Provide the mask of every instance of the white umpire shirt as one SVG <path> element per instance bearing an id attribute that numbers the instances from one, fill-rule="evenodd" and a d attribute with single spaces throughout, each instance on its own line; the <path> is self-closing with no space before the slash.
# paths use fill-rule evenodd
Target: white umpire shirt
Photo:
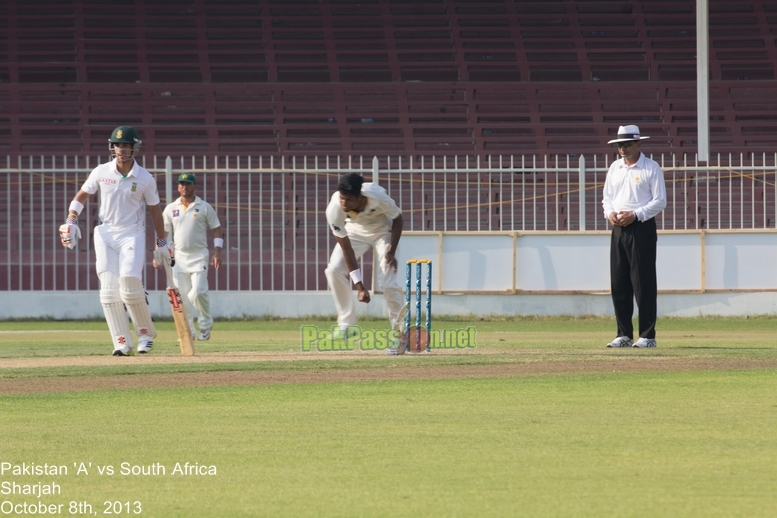
<path id="1" fill-rule="evenodd" d="M 207 228 L 214 229 L 220 227 L 220 222 L 215 211 L 211 205 L 195 195 L 194 201 L 185 208 L 180 197 L 166 207 L 163 212 L 164 226 L 165 230 L 169 235 L 172 230 L 172 239 L 175 244 L 175 255 L 176 267 L 182 272 L 190 273 L 207 270 L 209 262 L 209 252 L 207 238 Z"/>
<path id="2" fill-rule="evenodd" d="M 326 211 L 327 221 L 334 235 L 341 238 L 349 236 L 360 236 L 371 238 L 390 232 L 392 220 L 396 219 L 401 213 L 400 209 L 391 197 L 386 193 L 385 189 L 371 182 L 367 182 L 362 185 L 361 194 L 368 198 L 364 211 L 357 213 L 345 213 L 340 204 L 340 194 L 337 190 L 332 196 Z"/>
<path id="3" fill-rule="evenodd" d="M 635 164 L 628 166 L 622 158 L 612 163 L 608 171 L 604 186 L 602 203 L 606 219 L 612 212 L 633 211 L 639 221 L 644 222 L 658 215 L 666 206 L 667 202 L 666 191 L 663 173 L 658 163 L 640 153 L 640 157 Z"/>
<path id="4" fill-rule="evenodd" d="M 146 205 L 152 206 L 160 204 L 155 178 L 136 162 L 125 178 L 117 169 L 115 160 L 102 164 L 94 168 L 80 189 L 92 195 L 100 190 L 100 200 L 99 217 L 102 225 L 113 231 L 119 231 L 134 227 L 145 228 Z"/>

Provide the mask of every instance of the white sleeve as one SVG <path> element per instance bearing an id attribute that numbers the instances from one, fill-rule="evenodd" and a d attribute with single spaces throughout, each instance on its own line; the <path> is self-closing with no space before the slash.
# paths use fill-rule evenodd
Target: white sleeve
<path id="1" fill-rule="evenodd" d="M 378 203 L 378 209 L 390 219 L 393 220 L 397 218 L 401 214 L 401 210 L 393 199 L 388 194 L 385 188 L 371 183 L 365 183 L 362 192 L 375 199 Z"/>
<path id="2" fill-rule="evenodd" d="M 649 177 L 649 181 L 652 195 L 652 199 L 644 206 L 638 209 L 635 213 L 640 221 L 646 221 L 658 215 L 667 205 L 667 199 L 664 176 L 660 166 L 656 165 L 651 168 L 651 172 Z"/>
<path id="3" fill-rule="evenodd" d="M 88 177 L 82 185 L 81 190 L 90 194 L 91 195 L 95 194 L 99 188 L 99 175 L 98 168 L 94 168 L 90 173 Z"/>
<path id="4" fill-rule="evenodd" d="M 383 211 L 389 219 L 393 220 L 397 218 L 401 214 L 401 210 L 396 203 L 391 197 L 386 194 L 385 197 L 381 197 L 380 206 Z"/>
<path id="5" fill-rule="evenodd" d="M 150 179 L 149 179 L 144 195 L 145 200 L 147 205 L 152 206 L 160 204 L 160 200 L 157 187 L 155 178 L 149 174 Z"/>
<path id="6" fill-rule="evenodd" d="M 214 229 L 220 227 L 220 221 L 215 210 L 211 205 L 206 203 L 208 210 L 208 215 L 207 222 L 210 229 Z"/>
<path id="7" fill-rule="evenodd" d="M 609 169 L 604 183 L 602 203 L 604 215 L 605 219 L 609 219 L 609 215 L 614 211 L 612 200 L 613 200 L 613 196 L 611 184 L 610 179 L 613 168 L 612 164 Z"/>
<path id="8" fill-rule="evenodd" d="M 169 205 L 164 208 L 163 214 L 164 230 L 169 236 L 173 228 L 172 226 L 171 207 L 173 205 Z"/>
<path id="9" fill-rule="evenodd" d="M 345 226 L 346 217 L 345 213 L 340 206 L 339 192 L 335 192 L 332 197 L 326 211 L 327 222 L 333 234 L 337 237 L 343 238 L 348 236 Z"/>

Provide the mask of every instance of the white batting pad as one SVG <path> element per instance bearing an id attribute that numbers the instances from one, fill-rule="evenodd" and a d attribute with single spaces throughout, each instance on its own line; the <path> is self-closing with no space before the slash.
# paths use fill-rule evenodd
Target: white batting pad
<path id="1" fill-rule="evenodd" d="M 146 335 L 152 338 L 157 334 L 154 324 L 152 320 L 147 302 L 145 292 L 141 280 L 135 277 L 123 276 L 119 278 L 121 298 L 127 308 L 138 336 Z"/>
<path id="2" fill-rule="evenodd" d="M 133 338 L 130 332 L 129 323 L 122 301 L 108 303 L 102 303 L 103 309 L 112 338 L 114 350 L 120 349 L 126 354 L 134 348 Z"/>
<path id="3" fill-rule="evenodd" d="M 119 287 L 118 277 L 111 272 L 106 272 L 99 273 L 98 277 L 100 281 L 100 299 L 101 303 L 106 304 L 120 302 L 122 302 Z"/>

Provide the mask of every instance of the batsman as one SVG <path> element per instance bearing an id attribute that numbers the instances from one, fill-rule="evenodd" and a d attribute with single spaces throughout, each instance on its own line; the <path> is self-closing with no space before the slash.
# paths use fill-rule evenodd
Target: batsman
<path id="1" fill-rule="evenodd" d="M 370 295 L 364 286 L 358 260 L 368 249 L 373 249 L 377 261 L 376 280 L 383 290 L 392 328 L 398 324 L 400 313 L 404 305 L 405 289 L 397 278 L 397 261 L 395 256 L 403 228 L 403 220 L 400 208 L 382 187 L 370 182 L 365 183 L 363 177 L 355 172 L 340 177 L 337 191 L 333 193 L 326 211 L 327 221 L 337 243 L 333 250 L 325 273 L 328 280 L 338 314 L 338 324 L 341 331 L 347 334 L 347 327 L 357 325 L 357 316 L 352 297 L 351 281 L 358 292 L 359 302 L 370 303 Z"/>
<path id="2" fill-rule="evenodd" d="M 109 141 L 109 149 L 112 160 L 93 169 L 70 204 L 66 223 L 58 227 L 62 245 L 71 249 L 76 247 L 81 236 L 78 219 L 89 197 L 100 191 L 99 223 L 94 229 L 95 265 L 100 284 L 100 299 L 113 343 L 113 356 L 129 356 L 136 350 L 127 315 L 129 312 L 137 337 L 137 353 L 144 354 L 151 351 L 156 330 L 150 314 L 142 278 L 146 257 L 146 224 L 145 215 L 147 206 L 157 238 L 154 256 L 158 262 L 170 261 L 171 251 L 167 244 L 160 201 L 155 178 L 135 161 L 142 143 L 136 130 L 128 126 L 119 126 L 112 131 Z"/>

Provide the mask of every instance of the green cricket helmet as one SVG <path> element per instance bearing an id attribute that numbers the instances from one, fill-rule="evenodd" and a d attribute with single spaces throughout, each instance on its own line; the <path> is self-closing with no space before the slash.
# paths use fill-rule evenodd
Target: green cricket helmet
<path id="1" fill-rule="evenodd" d="M 139 151 L 142 143 L 136 130 L 129 126 L 120 126 L 114 129 L 109 140 L 109 149 L 111 154 L 111 158 L 115 158 L 116 156 L 114 149 L 115 144 L 122 143 L 127 143 L 132 145 L 132 154 L 128 157 L 125 156 L 123 162 L 134 158 Z"/>

